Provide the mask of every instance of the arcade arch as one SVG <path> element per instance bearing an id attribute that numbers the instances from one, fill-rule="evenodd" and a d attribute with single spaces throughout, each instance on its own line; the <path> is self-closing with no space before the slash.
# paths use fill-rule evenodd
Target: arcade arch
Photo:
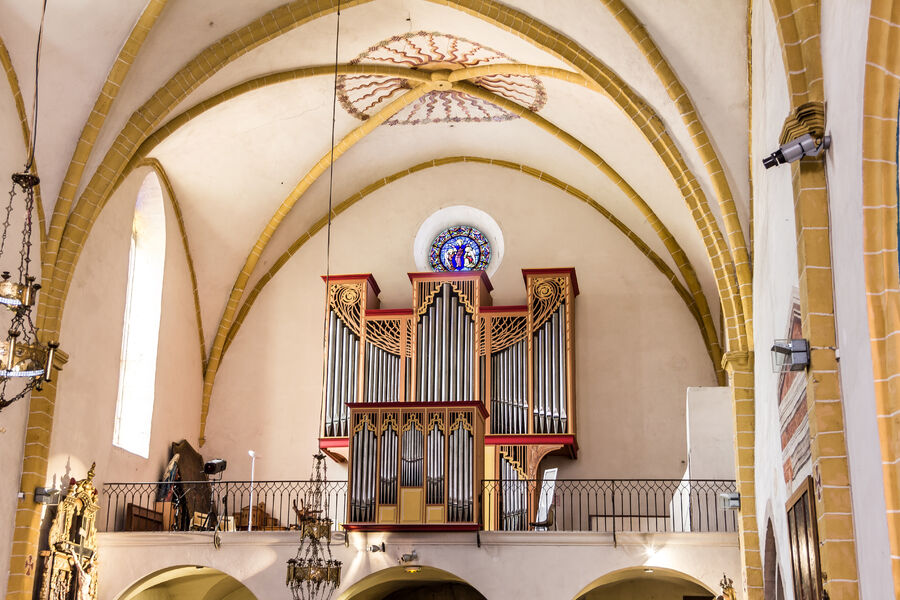
<path id="1" fill-rule="evenodd" d="M 467 582 L 449 572 L 430 566 L 399 566 L 380 570 L 365 577 L 349 588 L 339 596 L 337 600 L 406 600 L 422 597 L 426 593 L 437 600 L 485 600 L 485 597 Z"/>
<path id="2" fill-rule="evenodd" d="M 574 600 L 615 600 L 650 597 L 662 600 L 681 600 L 685 597 L 712 597 L 716 594 L 706 585 L 699 580 L 685 573 L 672 569 L 642 566 L 622 569 L 608 573 L 590 583 L 576 596 Z"/>
<path id="3" fill-rule="evenodd" d="M 116 600 L 154 600 L 158 598 L 191 598 L 197 600 L 256 600 L 256 596 L 238 580 L 219 570 L 199 565 L 184 565 L 165 568 L 151 574 L 137 581 L 118 596 Z"/>

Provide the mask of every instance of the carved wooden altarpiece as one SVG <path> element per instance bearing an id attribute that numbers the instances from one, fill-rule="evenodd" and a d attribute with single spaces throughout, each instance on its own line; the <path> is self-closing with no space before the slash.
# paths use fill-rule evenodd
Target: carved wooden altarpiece
<path id="1" fill-rule="evenodd" d="M 93 600 L 97 599 L 96 534 L 95 516 L 99 508 L 97 501 L 98 493 L 93 483 L 95 464 L 90 469 L 86 478 L 74 483 L 69 492 L 59 505 L 50 529 L 48 541 L 49 549 L 40 553 L 44 564 L 39 600 Z"/>

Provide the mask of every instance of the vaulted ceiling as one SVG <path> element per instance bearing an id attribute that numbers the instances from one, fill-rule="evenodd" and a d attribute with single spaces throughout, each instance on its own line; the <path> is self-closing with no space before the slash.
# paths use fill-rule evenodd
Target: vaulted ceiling
<path id="1" fill-rule="evenodd" d="M 342 2 L 338 46 L 334 204 L 394 175 L 472 158 L 495 166 L 498 179 L 512 169 L 522 170 L 594 204 L 670 278 L 696 321 L 715 365 L 724 346 L 745 346 L 749 327 L 749 234 L 747 2 L 711 0 L 440 0 L 375 0 Z M 260 288 L 306 233 L 315 233 L 327 212 L 337 0 L 192 0 L 50 1 L 47 11 L 41 65 L 37 154 L 44 230 L 45 328 L 56 332 L 75 262 L 86 235 L 111 194 L 130 172 L 150 166 L 163 175 L 180 208 L 194 269 L 210 387 L 223 349 Z M 0 94 L 0 167 L 11 173 L 25 158 L 23 118 L 29 128 L 40 2 L 7 2 L 0 6 L 0 60 L 11 86 Z M 721 306 L 726 331 L 717 331 Z"/>

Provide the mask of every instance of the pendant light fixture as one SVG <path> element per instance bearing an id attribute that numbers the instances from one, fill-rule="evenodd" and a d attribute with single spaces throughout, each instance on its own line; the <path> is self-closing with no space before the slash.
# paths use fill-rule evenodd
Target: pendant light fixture
<path id="1" fill-rule="evenodd" d="M 3 222 L 0 228 L 0 264 L 4 264 L 4 251 L 8 257 L 12 254 L 6 247 L 14 215 L 20 204 L 24 210 L 17 273 L 12 275 L 7 269 L 0 273 L 0 304 L 10 312 L 11 316 L 5 340 L 0 341 L 0 410 L 20 399 L 33 389 L 40 389 L 42 384 L 51 379 L 51 368 L 58 343 L 50 342 L 46 345 L 41 343 L 31 315 L 40 285 L 31 271 L 31 261 L 33 217 L 35 205 L 34 191 L 40 180 L 33 171 L 38 120 L 38 90 L 40 54 L 46 4 L 44 0 L 37 44 L 35 67 L 35 82 L 32 117 L 32 136 L 30 141 L 28 157 L 23 171 L 12 175 L 12 184 Z"/>
<path id="2" fill-rule="evenodd" d="M 287 561 L 287 585 L 291 591 L 294 600 L 328 600 L 340 585 L 342 562 L 334 559 L 331 553 L 331 531 L 333 522 L 329 515 L 330 506 L 325 461 L 325 455 L 320 452 L 313 456 L 313 470 L 310 480 L 310 487 L 301 502 L 301 506 L 294 505 L 301 537 L 301 542 L 295 557 Z"/>
<path id="3" fill-rule="evenodd" d="M 301 535 L 300 545 L 295 558 L 288 560 L 286 582 L 294 600 L 328 600 L 340 586 L 342 562 L 332 557 L 330 544 L 333 521 L 330 516 L 329 494 L 327 487 L 327 470 L 324 454 L 319 450 L 313 457 L 314 461 L 309 490 L 305 493 L 300 507 L 294 506 Z M 330 254 L 333 196 L 333 171 L 336 117 L 340 23 L 340 0 L 338 0 L 334 61 L 334 77 L 331 134 L 331 153 L 329 165 L 329 187 L 325 267 L 326 271 L 326 295 L 330 273 Z M 324 402 L 320 402 L 319 422 L 321 422 L 321 412 Z M 324 372 L 323 368 L 323 391 L 324 387 Z"/>

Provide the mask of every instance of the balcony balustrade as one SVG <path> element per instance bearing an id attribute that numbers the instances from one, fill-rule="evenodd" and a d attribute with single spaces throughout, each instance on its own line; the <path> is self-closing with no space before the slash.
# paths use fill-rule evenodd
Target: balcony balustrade
<path id="1" fill-rule="evenodd" d="M 732 480 L 622 479 L 572 479 L 551 481 L 519 480 L 483 480 L 480 487 L 478 517 L 484 531 L 640 533 L 737 532 L 737 511 L 720 508 L 719 495 L 737 491 Z M 293 506 L 313 490 L 314 481 L 185 481 L 180 482 L 106 483 L 102 489 L 98 527 L 99 531 L 198 531 L 218 529 L 225 531 L 284 531 L 296 529 L 297 519 Z M 323 491 L 328 500 L 328 515 L 338 530 L 347 519 L 347 481 L 329 481 Z"/>

